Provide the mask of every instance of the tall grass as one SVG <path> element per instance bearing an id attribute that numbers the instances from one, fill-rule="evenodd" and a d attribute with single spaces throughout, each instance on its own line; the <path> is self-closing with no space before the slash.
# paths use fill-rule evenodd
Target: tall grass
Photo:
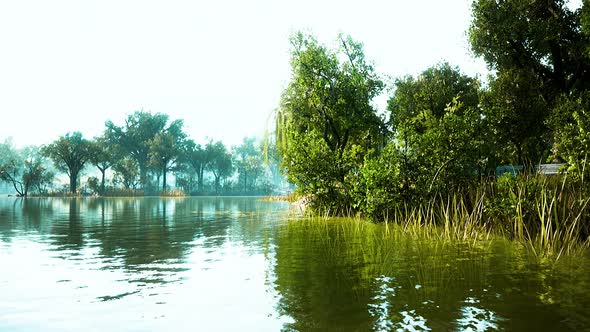
<path id="1" fill-rule="evenodd" d="M 562 255 L 584 250 L 590 247 L 590 197 L 585 196 L 583 187 L 579 183 L 569 184 L 566 177 L 547 177 L 540 175 L 503 176 L 496 181 L 487 181 L 469 190 L 445 195 L 439 194 L 423 204 L 416 205 L 406 204 L 384 211 L 383 216 L 386 231 L 391 231 L 390 225 L 395 225 L 408 234 L 421 238 L 474 242 L 488 240 L 492 236 L 503 236 L 520 242 L 538 256 L 552 256 L 558 259 Z M 322 213 L 314 213 L 328 220 L 331 211 L 327 210 Z M 361 219 L 360 215 L 349 210 L 347 216 Z M 357 227 L 363 227 L 360 221 Z"/>

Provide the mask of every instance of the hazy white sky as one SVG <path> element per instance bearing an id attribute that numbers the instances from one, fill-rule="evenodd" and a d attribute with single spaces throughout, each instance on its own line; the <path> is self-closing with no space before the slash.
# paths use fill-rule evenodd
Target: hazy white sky
<path id="1" fill-rule="evenodd" d="M 466 34 L 469 25 L 471 0 L 400 0 L 330 1 L 308 0 L 287 1 L 273 0 L 223 0 L 217 1 L 175 0 L 7 0 L 0 3 L 0 140 L 11 136 L 17 146 L 44 144 L 70 131 L 80 131 L 88 138 L 100 134 L 107 118 L 121 124 L 127 114 L 140 109 L 169 114 L 172 119 L 183 118 L 190 137 L 202 142 L 206 136 L 236 145 L 244 136 L 262 134 L 267 117 L 278 104 L 281 92 L 290 78 L 289 55 L 289 35 L 299 30 L 311 32 L 322 42 L 333 45 L 340 31 L 364 43 L 366 57 L 374 62 L 379 73 L 392 77 L 417 73 L 444 59 L 471 75 L 486 73 L 485 64 L 470 55 Z M 378 101 L 383 107 L 386 96 Z"/>

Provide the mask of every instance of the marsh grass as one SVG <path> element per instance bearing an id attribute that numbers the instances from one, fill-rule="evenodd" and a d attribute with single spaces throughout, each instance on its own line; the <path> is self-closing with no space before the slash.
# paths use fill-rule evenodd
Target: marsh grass
<path id="1" fill-rule="evenodd" d="M 141 190 L 130 189 L 120 188 L 111 188 L 113 189 L 107 191 L 102 195 L 105 197 L 140 197 L 145 196 L 145 192 Z"/>
<path id="2" fill-rule="evenodd" d="M 590 198 L 584 195 L 584 183 L 569 183 L 567 176 L 557 177 L 548 177 L 540 175 L 530 176 L 525 175 L 517 177 L 508 177 L 501 179 L 496 183 L 488 184 L 486 190 L 482 191 L 482 200 L 486 203 L 482 214 L 493 228 L 503 232 L 508 236 L 522 242 L 539 256 L 548 255 L 556 255 L 558 259 L 564 253 L 568 254 L 581 250 L 587 250 L 590 244 Z"/>
<path id="3" fill-rule="evenodd" d="M 286 195 L 270 195 L 262 197 L 261 200 L 264 201 L 270 202 L 277 201 L 291 202 L 291 203 L 295 202 L 299 199 L 300 199 L 299 195 L 298 195 L 293 192 Z"/>
<path id="4" fill-rule="evenodd" d="M 587 251 L 590 246 L 590 198 L 585 196 L 581 184 L 569 184 L 566 177 L 548 177 L 537 175 L 500 178 L 498 181 L 483 183 L 474 189 L 463 193 L 457 193 L 446 196 L 437 195 L 425 204 L 414 206 L 407 204 L 384 212 L 381 233 L 372 235 L 383 239 L 394 240 L 400 236 L 410 236 L 417 239 L 463 242 L 476 246 L 488 242 L 494 237 L 503 237 L 517 242 L 528 249 L 537 257 L 550 257 L 555 260 L 565 254 L 569 255 Z M 320 221 L 348 220 L 340 226 L 343 232 L 367 232 L 370 223 L 359 214 L 348 209 L 348 217 L 337 219 L 330 218 L 331 211 L 327 210 L 322 213 L 308 213 L 308 220 L 315 220 L 321 230 Z"/>
<path id="5" fill-rule="evenodd" d="M 164 197 L 182 197 L 187 196 L 185 192 L 182 190 L 177 189 L 175 190 L 164 190 L 160 191 L 159 196 Z"/>

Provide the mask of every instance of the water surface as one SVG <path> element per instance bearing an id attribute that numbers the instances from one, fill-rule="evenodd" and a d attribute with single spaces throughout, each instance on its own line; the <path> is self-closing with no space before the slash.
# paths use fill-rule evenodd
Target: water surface
<path id="1" fill-rule="evenodd" d="M 557 264 L 535 256 L 511 242 L 502 239 L 476 244 L 423 239 L 388 231 L 381 225 L 365 225 L 355 221 L 295 220 L 286 203 L 262 201 L 256 198 L 113 198 L 0 198 L 0 331 L 315 331 L 483 331 L 490 330 L 581 331 L 590 329 L 590 270 L 588 256 L 560 259 Z"/>

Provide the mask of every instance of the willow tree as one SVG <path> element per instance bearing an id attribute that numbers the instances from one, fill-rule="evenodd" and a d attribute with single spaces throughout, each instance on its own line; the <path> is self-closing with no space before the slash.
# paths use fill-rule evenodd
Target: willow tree
<path id="1" fill-rule="evenodd" d="M 279 146 L 284 157 L 283 166 L 290 182 L 296 184 L 302 193 L 312 195 L 316 207 L 330 208 L 333 212 L 337 212 L 350 205 L 348 193 L 350 186 L 348 177 L 358 164 L 362 162 L 367 152 L 382 145 L 384 125 L 382 120 L 377 114 L 370 102 L 383 90 L 383 83 L 365 57 L 362 45 L 347 37 L 340 36 L 337 48 L 331 49 L 319 43 L 313 37 L 298 33 L 291 38 L 291 56 L 292 78 L 282 97 L 281 105 L 277 115 L 280 126 L 277 131 L 277 138 L 285 142 Z"/>

